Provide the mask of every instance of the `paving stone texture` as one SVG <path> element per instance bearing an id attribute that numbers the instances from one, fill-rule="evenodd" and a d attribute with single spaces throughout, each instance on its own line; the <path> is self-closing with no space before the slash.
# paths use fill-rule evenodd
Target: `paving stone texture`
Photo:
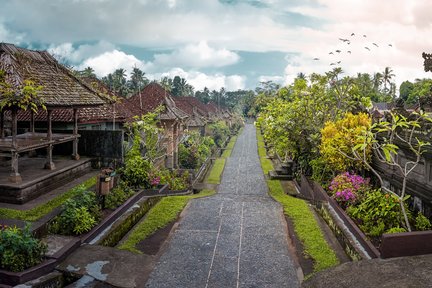
<path id="1" fill-rule="evenodd" d="M 288 246 L 287 230 L 281 206 L 268 196 L 266 182 L 258 159 L 255 127 L 251 124 L 247 124 L 238 139 L 231 156 L 227 161 L 217 195 L 191 201 L 172 238 L 165 253 L 161 257 L 145 286 L 147 287 L 299 287 L 299 282 Z"/>

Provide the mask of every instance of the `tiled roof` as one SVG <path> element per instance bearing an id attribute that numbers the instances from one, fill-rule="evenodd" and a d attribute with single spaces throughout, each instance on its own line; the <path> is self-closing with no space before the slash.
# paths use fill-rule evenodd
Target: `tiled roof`
<path id="1" fill-rule="evenodd" d="M 102 105 L 106 102 L 90 87 L 85 84 L 71 73 L 69 70 L 60 64 L 46 51 L 35 51 L 17 47 L 11 44 L 0 43 L 0 69 L 6 71 L 6 81 L 12 85 L 15 89 L 22 86 L 25 80 L 33 80 L 38 85 L 44 86 L 39 94 L 47 107 L 69 107 Z"/>
<path id="2" fill-rule="evenodd" d="M 134 95 L 126 100 L 130 103 L 128 105 L 133 107 L 133 112 L 137 115 L 144 114 L 153 111 L 158 107 L 162 105 L 166 108 L 164 112 L 159 115 L 160 119 L 165 120 L 184 119 L 189 116 L 183 111 L 176 107 L 174 100 L 172 95 L 161 86 L 158 83 L 152 82 L 146 86 L 139 92 Z"/>
<path id="3" fill-rule="evenodd" d="M 202 119 L 205 118 L 205 114 L 199 108 L 195 106 L 191 103 L 190 98 L 194 98 L 192 97 L 173 97 L 176 106 L 186 113 L 187 113 L 189 117 L 185 123 L 189 126 L 204 126 L 206 122 Z"/>

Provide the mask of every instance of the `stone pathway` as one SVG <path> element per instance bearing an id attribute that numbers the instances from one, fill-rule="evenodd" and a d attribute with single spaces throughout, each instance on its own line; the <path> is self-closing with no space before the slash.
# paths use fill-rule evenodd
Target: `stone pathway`
<path id="1" fill-rule="evenodd" d="M 212 197 L 192 200 L 172 238 L 165 253 L 161 257 L 147 282 L 146 287 L 299 287 L 298 277 L 288 247 L 287 229 L 281 206 L 267 195 L 267 188 L 258 157 L 255 130 L 253 124 L 247 124 L 238 139 L 232 154 L 227 160 L 218 194 Z"/>

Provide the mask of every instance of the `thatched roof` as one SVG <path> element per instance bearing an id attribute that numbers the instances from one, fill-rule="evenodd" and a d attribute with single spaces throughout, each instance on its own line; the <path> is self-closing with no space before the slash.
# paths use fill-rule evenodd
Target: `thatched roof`
<path id="1" fill-rule="evenodd" d="M 25 80 L 31 80 L 44 87 L 39 94 L 47 108 L 52 107 L 70 108 L 75 107 L 86 107 L 105 104 L 105 102 L 95 91 L 72 74 L 68 69 L 57 62 L 48 52 L 31 50 L 17 47 L 14 44 L 0 43 L 0 69 L 6 72 L 6 81 L 18 90 L 23 84 Z"/>
<path id="2" fill-rule="evenodd" d="M 134 115 L 129 109 L 125 100 L 120 99 L 114 104 L 105 104 L 101 106 L 93 107 L 85 107 L 78 109 L 78 123 L 82 124 L 89 123 L 112 122 L 115 113 L 115 121 L 123 123 L 132 119 Z M 62 122 L 69 123 L 74 122 L 73 113 L 73 109 L 54 109 L 51 116 L 53 122 Z M 22 121 L 27 122 L 31 120 L 31 112 L 29 111 L 19 110 L 17 115 L 18 121 Z M 45 122 L 47 118 L 47 111 L 40 109 L 35 114 L 35 121 Z M 9 111 L 6 111 L 5 115 L 10 115 Z"/>
<path id="3" fill-rule="evenodd" d="M 129 103 L 129 107 L 136 115 L 140 115 L 148 113 L 154 111 L 158 107 L 162 105 L 165 107 L 165 111 L 158 116 L 162 120 L 182 120 L 188 117 L 186 113 L 177 107 L 176 106 L 172 95 L 161 86 L 154 81 L 146 86 L 139 92 L 134 95 L 127 100 Z"/>

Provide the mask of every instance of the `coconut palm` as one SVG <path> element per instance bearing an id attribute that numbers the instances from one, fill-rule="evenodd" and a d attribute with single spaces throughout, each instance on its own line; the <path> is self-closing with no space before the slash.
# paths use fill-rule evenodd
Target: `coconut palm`
<path id="1" fill-rule="evenodd" d="M 392 82 L 391 81 L 394 76 L 393 71 L 390 67 L 385 67 L 385 69 L 382 75 L 382 79 L 384 86 L 384 93 L 388 93 L 387 83 L 389 86 Z"/>

